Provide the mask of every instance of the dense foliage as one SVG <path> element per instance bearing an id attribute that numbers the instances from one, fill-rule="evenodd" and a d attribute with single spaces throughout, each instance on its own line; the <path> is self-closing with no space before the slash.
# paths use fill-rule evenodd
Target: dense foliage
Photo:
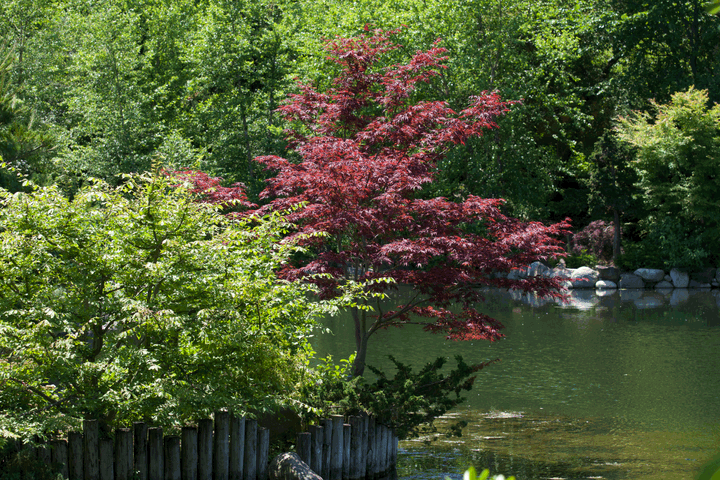
<path id="1" fill-rule="evenodd" d="M 467 365 L 459 355 L 455 359 L 457 365 L 449 371 L 442 371 L 447 359 L 441 357 L 427 364 L 416 372 L 393 357 L 389 357 L 397 369 L 393 377 L 374 367 L 368 366 L 375 378 L 372 382 L 363 377 L 351 378 L 354 360 L 353 356 L 334 365 L 330 356 L 317 366 L 314 382 L 304 385 L 301 391 L 304 402 L 311 407 L 306 415 L 310 419 L 319 416 L 339 413 L 349 415 L 365 412 L 371 414 L 381 423 L 394 429 L 400 440 L 438 432 L 433 421 L 465 400 L 460 394 L 472 388 L 477 372 L 493 362 L 487 362 L 476 365 Z M 466 423 L 461 421 L 451 426 L 446 435 L 459 435 Z"/>
<path id="2" fill-rule="evenodd" d="M 171 177 L 142 175 L 125 178 L 122 187 L 111 187 L 99 180 L 83 188 L 70 200 L 55 187 L 34 188 L 27 193 L 0 192 L 0 436 L 26 438 L 75 425 L 83 418 L 100 418 L 106 426 L 141 419 L 170 426 L 209 414 L 219 408 L 258 412 L 289 400 L 294 385 L 303 377 L 310 351 L 307 340 L 316 316 L 327 313 L 326 304 L 310 301 L 310 286 L 278 280 L 274 272 L 296 248 L 289 242 L 278 242 L 286 227 L 278 213 L 255 221 L 253 225 L 221 215 L 215 207 L 198 202 Z"/>

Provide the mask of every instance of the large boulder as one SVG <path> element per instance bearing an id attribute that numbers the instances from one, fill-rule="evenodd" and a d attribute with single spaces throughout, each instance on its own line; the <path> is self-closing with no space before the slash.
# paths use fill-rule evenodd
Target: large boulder
<path id="1" fill-rule="evenodd" d="M 538 276 L 543 277 L 550 277 L 552 270 L 541 262 L 538 261 L 531 264 L 528 269 L 528 277 L 536 277 Z"/>
<path id="2" fill-rule="evenodd" d="M 595 288 L 595 285 L 599 278 L 598 272 L 588 267 L 581 267 L 574 270 L 570 277 L 570 282 L 572 283 L 572 287 L 576 289 L 581 288 Z"/>
<path id="3" fill-rule="evenodd" d="M 670 271 L 670 276 L 673 284 L 675 288 L 687 288 L 689 284 L 689 277 L 688 273 L 676 268 L 675 268 Z"/>
<path id="4" fill-rule="evenodd" d="M 598 271 L 600 280 L 607 280 L 616 283 L 620 280 L 620 272 L 618 268 L 609 266 L 597 266 L 595 269 Z"/>
<path id="5" fill-rule="evenodd" d="M 622 274 L 618 285 L 620 289 L 642 289 L 646 287 L 643 280 L 640 276 L 627 273 Z"/>
<path id="6" fill-rule="evenodd" d="M 508 274 L 507 278 L 511 280 L 517 280 L 527 278 L 528 274 L 528 269 L 527 267 L 524 267 L 520 268 L 513 268 Z"/>
<path id="7" fill-rule="evenodd" d="M 269 480 L 324 480 L 316 473 L 304 462 L 300 458 L 295 452 L 283 453 L 274 458 L 269 467 L 268 472 Z"/>
<path id="8" fill-rule="evenodd" d="M 636 270 L 635 270 L 634 274 L 642 279 L 647 282 L 656 283 L 661 281 L 664 279 L 665 273 L 663 270 L 655 269 L 641 268 Z"/>
<path id="9" fill-rule="evenodd" d="M 655 285 L 655 289 L 658 290 L 672 290 L 673 288 L 673 284 L 667 281 L 663 280 Z"/>
<path id="10" fill-rule="evenodd" d="M 617 289 L 617 284 L 614 282 L 610 280 L 598 280 L 600 281 L 596 282 L 595 287 L 598 290 L 613 290 Z"/>

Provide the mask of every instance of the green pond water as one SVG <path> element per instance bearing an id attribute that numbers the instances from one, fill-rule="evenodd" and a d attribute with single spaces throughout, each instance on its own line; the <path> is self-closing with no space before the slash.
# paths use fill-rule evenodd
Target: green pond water
<path id="1" fill-rule="evenodd" d="M 506 338 L 498 342 L 451 342 L 413 326 L 379 332 L 371 341 L 367 363 L 392 373 L 393 369 L 386 356 L 392 353 L 399 361 L 419 367 L 438 356 L 462 355 L 467 362 L 479 362 L 498 358 L 502 361 L 481 371 L 465 404 L 439 420 L 440 424 L 460 419 L 469 422 L 461 438 L 423 438 L 400 442 L 398 477 L 402 479 L 457 479 L 469 465 L 524 479 L 695 479 L 706 463 L 720 455 L 720 292 L 677 290 L 665 292 L 622 291 L 600 297 L 589 291 L 574 292 L 564 305 L 508 292 L 488 291 L 483 311 L 504 322 Z M 332 354 L 334 358 L 346 358 L 354 349 L 351 317 L 341 316 L 325 320 L 332 333 L 318 336 L 313 344 L 320 355 Z"/>

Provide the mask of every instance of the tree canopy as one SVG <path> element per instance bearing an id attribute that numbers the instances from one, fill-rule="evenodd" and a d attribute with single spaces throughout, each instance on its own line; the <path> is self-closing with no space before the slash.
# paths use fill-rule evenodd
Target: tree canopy
<path id="1" fill-rule="evenodd" d="M 429 331 L 442 333 L 453 339 L 498 339 L 503 325 L 475 309 L 481 298 L 478 287 L 491 285 L 537 291 L 542 295 L 551 294 L 558 286 L 558 279 L 535 278 L 518 282 L 495 275 L 562 252 L 556 237 L 568 227 L 567 222 L 548 226 L 535 222 L 525 223 L 500 213 L 501 200 L 469 196 L 459 201 L 420 197 L 423 188 L 435 179 L 437 164 L 451 148 L 496 127 L 495 120 L 506 112 L 512 103 L 502 101 L 497 93 L 486 92 L 471 98 L 468 107 L 456 113 L 444 100 L 417 100 L 418 93 L 442 74 L 446 67 L 445 49 L 439 46 L 413 54 L 405 63 L 382 64 L 399 47 L 391 38 L 398 31 L 384 32 L 379 30 L 351 38 L 335 38 L 326 45 L 331 58 L 341 70 L 324 93 L 305 83 L 280 110 L 291 124 L 287 139 L 300 157 L 298 163 L 275 156 L 260 156 L 257 160 L 275 173 L 260 197 L 271 201 L 264 209 L 283 210 L 300 202 L 305 206 L 288 216 L 300 236 L 320 232 L 325 235 L 308 238 L 302 243 L 313 249 L 314 259 L 284 268 L 282 277 L 296 280 L 318 272 L 332 276 L 319 282 L 324 296 L 329 299 L 348 278 L 357 281 L 388 279 L 415 287 L 415 297 L 408 303 L 386 312 L 376 303 L 374 315 L 368 315 L 368 304 L 353 309 L 357 352 L 353 375 L 362 375 L 368 339 L 379 329 L 417 322 Z M 373 284 L 372 289 L 394 288 L 385 284 Z"/>

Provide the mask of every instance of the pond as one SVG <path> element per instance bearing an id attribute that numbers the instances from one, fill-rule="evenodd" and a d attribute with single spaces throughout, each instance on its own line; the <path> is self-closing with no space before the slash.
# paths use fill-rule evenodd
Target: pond
<path id="1" fill-rule="evenodd" d="M 470 465 L 523 479 L 694 479 L 706 463 L 720 455 L 720 293 L 716 291 L 677 290 L 665 292 L 625 291 L 598 296 L 592 291 L 575 291 L 564 305 L 501 291 L 487 291 L 483 311 L 505 323 L 507 338 L 497 342 L 453 342 L 413 327 L 378 332 L 370 343 L 367 362 L 390 373 L 394 370 L 386 355 L 393 354 L 399 361 L 419 367 L 438 356 L 462 355 L 467 363 L 502 359 L 481 371 L 465 403 L 439 422 L 468 421 L 459 438 L 423 438 L 402 442 L 398 470 L 400 479 L 444 479 L 446 475 L 456 479 Z M 350 315 L 326 319 L 326 325 L 333 333 L 316 337 L 314 346 L 320 355 L 332 354 L 334 358 L 345 358 L 355 350 Z"/>

